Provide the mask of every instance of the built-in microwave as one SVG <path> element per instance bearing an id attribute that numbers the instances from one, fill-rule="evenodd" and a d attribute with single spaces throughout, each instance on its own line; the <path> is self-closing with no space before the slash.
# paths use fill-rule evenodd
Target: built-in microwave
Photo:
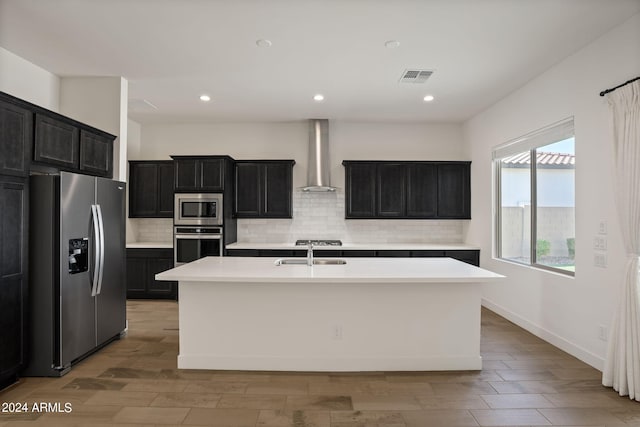
<path id="1" fill-rule="evenodd" d="M 174 196 L 175 200 L 174 209 L 174 225 L 193 225 L 197 226 L 216 225 L 223 225 L 223 195 L 218 193 L 176 193 Z"/>

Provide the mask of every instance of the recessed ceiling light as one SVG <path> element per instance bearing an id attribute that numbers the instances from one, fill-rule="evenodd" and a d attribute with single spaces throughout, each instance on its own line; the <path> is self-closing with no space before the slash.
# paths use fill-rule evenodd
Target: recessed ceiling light
<path id="1" fill-rule="evenodd" d="M 384 43 L 385 47 L 391 49 L 399 47 L 400 43 L 399 41 L 395 40 L 389 40 Z"/>
<path id="2" fill-rule="evenodd" d="M 313 99 L 318 102 L 319 102 L 324 100 L 324 96 L 321 94 L 318 94 L 314 95 Z"/>
<path id="3" fill-rule="evenodd" d="M 211 99 L 209 95 L 204 94 L 200 96 L 199 99 L 204 102 L 209 102 Z"/>
<path id="4" fill-rule="evenodd" d="M 256 41 L 256 44 L 258 47 L 267 48 L 272 46 L 272 42 L 270 40 L 264 39 L 260 39 Z"/>
<path id="5" fill-rule="evenodd" d="M 426 102 L 430 102 L 434 100 L 435 99 L 433 95 L 427 95 L 422 99 Z"/>

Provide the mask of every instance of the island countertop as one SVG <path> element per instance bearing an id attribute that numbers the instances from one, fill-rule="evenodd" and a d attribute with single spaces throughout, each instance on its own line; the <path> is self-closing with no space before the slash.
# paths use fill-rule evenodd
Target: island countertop
<path id="1" fill-rule="evenodd" d="M 301 283 L 402 283 L 485 282 L 503 278 L 504 276 L 449 258 L 347 258 L 345 265 L 315 265 L 311 267 L 306 265 L 275 265 L 276 258 L 218 257 L 206 257 L 185 265 L 155 275 L 157 280 L 192 282 L 204 282 Z"/>
<path id="2" fill-rule="evenodd" d="M 314 250 L 415 250 L 479 250 L 480 246 L 471 245 L 463 243 L 352 243 L 344 242 L 339 246 L 314 246 Z M 307 246 L 301 245 L 295 245 L 295 243 L 267 243 L 245 242 L 237 242 L 226 245 L 226 249 L 232 250 L 241 249 L 261 249 L 284 250 L 293 250 L 291 249 L 305 250 Z"/>

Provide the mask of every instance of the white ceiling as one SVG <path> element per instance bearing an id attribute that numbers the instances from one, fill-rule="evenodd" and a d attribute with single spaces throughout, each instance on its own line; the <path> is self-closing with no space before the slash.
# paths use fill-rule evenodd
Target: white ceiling
<path id="1" fill-rule="evenodd" d="M 124 76 L 129 82 L 129 99 L 149 101 L 159 109 L 151 111 L 130 107 L 130 116 L 139 122 L 162 121 L 284 121 L 317 118 L 393 121 L 462 121 L 479 112 L 639 11 L 640 0 L 219 0 L 0 0 L 0 46 L 60 76 Z M 424 85 L 397 83 L 404 68 L 436 70 Z M 388 40 L 398 40 L 401 46 L 390 50 L 383 44 Z M 270 48 L 256 47 L 258 38 L 272 41 Z M 325 101 L 318 104 L 311 99 L 315 93 L 324 93 Z M 206 104 L 197 99 L 204 92 L 214 99 Z M 426 104 L 421 98 L 432 93 L 437 100 Z"/>

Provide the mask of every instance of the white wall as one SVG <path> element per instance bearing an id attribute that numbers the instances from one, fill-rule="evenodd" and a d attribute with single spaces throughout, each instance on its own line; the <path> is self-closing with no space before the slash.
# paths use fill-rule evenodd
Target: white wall
<path id="1" fill-rule="evenodd" d="M 343 160 L 464 160 L 462 125 L 456 124 L 376 123 L 329 121 L 331 176 L 331 184 L 340 188 L 337 193 L 303 194 L 298 188 L 306 184 L 308 147 L 308 121 L 296 122 L 266 123 L 166 124 L 143 124 L 142 129 L 142 143 L 139 156 L 131 159 L 168 159 L 171 154 L 227 154 L 237 159 L 295 159 L 294 176 L 293 219 L 243 219 L 238 221 L 238 242 L 289 242 L 302 238 L 338 238 L 348 242 L 463 242 L 463 221 L 394 221 L 344 220 L 344 173 Z M 155 240 L 169 235 L 170 222 L 142 220 L 137 222 L 139 233 L 138 238 Z"/>
<path id="2" fill-rule="evenodd" d="M 114 169 L 113 178 L 119 180 L 126 181 L 127 131 L 127 112 L 128 85 L 127 81 L 120 77 L 62 77 L 60 81 L 60 113 L 79 121 L 110 133 L 117 136 L 114 145 Z"/>
<path id="3" fill-rule="evenodd" d="M 141 141 L 141 125 L 133 120 L 128 120 L 127 129 L 127 157 L 132 159 L 139 158 Z M 126 239 L 127 242 L 134 242 L 138 240 L 138 224 L 135 219 L 128 218 L 127 214 Z M 127 184 L 127 197 L 126 202 L 127 208 L 127 212 L 129 212 L 129 187 Z M 125 170 L 127 174 L 126 181 L 129 182 L 128 171 L 128 166 Z M 169 238 L 165 240 L 171 240 Z M 171 227 L 172 224 L 168 226 Z"/>
<path id="4" fill-rule="evenodd" d="M 53 111 L 58 111 L 59 105 L 59 94 L 60 80 L 57 76 L 42 68 L 24 59 L 1 47 L 0 48 L 0 90 L 14 96 Z"/>
<path id="5" fill-rule="evenodd" d="M 294 159 L 296 163 L 294 170 L 294 187 L 305 185 L 307 169 L 308 137 L 308 125 L 306 121 L 298 122 L 263 123 L 169 124 L 142 124 L 142 142 L 139 159 L 169 159 L 171 155 L 187 154 L 204 155 L 227 154 L 237 159 Z M 344 187 L 344 170 L 341 164 L 342 160 L 370 159 L 375 160 L 466 160 L 463 148 L 462 126 L 457 124 L 420 124 L 370 123 L 330 121 L 330 132 L 331 183 L 335 186 Z"/>
<path id="6" fill-rule="evenodd" d="M 538 335 L 600 369 L 606 352 L 606 343 L 598 339 L 599 325 L 609 326 L 622 278 L 625 255 L 614 204 L 611 159 L 611 132 L 607 102 L 597 95 L 601 90 L 612 87 L 640 74 L 640 13 L 555 66 L 465 124 L 465 142 L 472 161 L 472 204 L 473 220 L 468 224 L 467 242 L 481 246 L 481 265 L 508 277 L 504 282 L 484 286 L 485 305 Z M 493 147 L 570 116 L 575 116 L 576 173 L 576 275 L 572 278 L 515 265 L 492 259 L 492 176 L 491 151 Z M 607 268 L 594 267 L 593 237 L 597 234 L 600 220 L 607 222 Z"/>

